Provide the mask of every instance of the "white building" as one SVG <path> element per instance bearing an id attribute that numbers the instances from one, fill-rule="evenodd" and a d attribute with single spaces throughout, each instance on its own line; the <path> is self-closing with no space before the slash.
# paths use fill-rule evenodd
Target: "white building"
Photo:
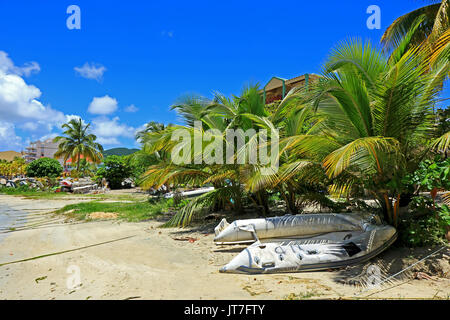
<path id="1" fill-rule="evenodd" d="M 37 159 L 45 157 L 50 158 L 54 158 L 54 155 L 58 149 L 58 143 L 53 143 L 53 139 L 48 139 L 44 141 L 40 141 L 40 140 L 30 143 L 29 147 L 27 147 L 25 153 L 23 157 L 26 161 L 26 162 L 30 162 Z M 63 159 L 58 159 L 62 166 L 63 164 Z"/>

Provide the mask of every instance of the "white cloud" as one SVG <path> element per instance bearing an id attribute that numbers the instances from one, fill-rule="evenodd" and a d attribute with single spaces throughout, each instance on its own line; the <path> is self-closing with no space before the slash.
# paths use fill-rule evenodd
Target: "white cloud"
<path id="1" fill-rule="evenodd" d="M 98 136 L 105 137 L 120 137 L 118 136 L 127 137 L 134 137 L 135 128 L 131 127 L 119 122 L 119 117 L 115 117 L 111 119 L 105 117 L 101 117 L 93 120 L 93 129 L 94 133 Z"/>
<path id="2" fill-rule="evenodd" d="M 101 144 L 103 146 L 112 146 L 119 145 L 121 144 L 118 139 L 114 137 L 108 138 L 102 137 L 98 137 L 96 141 L 97 142 Z"/>
<path id="3" fill-rule="evenodd" d="M 11 150 L 21 150 L 23 146 L 21 137 L 17 136 L 15 132 L 15 128 L 14 124 L 4 121 L 0 121 L 0 149 L 1 151 L 13 149 Z"/>
<path id="4" fill-rule="evenodd" d="M 133 113 L 137 112 L 139 109 L 133 104 L 130 105 L 125 108 L 125 110 L 126 112 Z"/>
<path id="5" fill-rule="evenodd" d="M 25 146 L 29 139 L 35 140 L 44 135 L 51 135 L 55 127 L 58 131 L 67 118 L 72 116 L 66 116 L 63 112 L 53 109 L 50 105 L 45 105 L 40 101 L 41 93 L 40 89 L 33 85 L 27 83 L 23 78 L 34 72 L 39 70 L 39 65 L 34 62 L 26 64 L 22 67 L 17 67 L 4 51 L 0 51 L 0 118 L 1 126 L 0 149 L 7 148 L 17 148 Z M 16 128 L 30 132 L 22 138 L 17 136 L 15 132 Z"/>
<path id="6" fill-rule="evenodd" d="M 40 67 L 38 63 L 36 62 L 29 62 L 27 63 L 22 67 L 15 66 L 12 60 L 9 58 L 7 53 L 3 51 L 0 51 L 0 71 L 21 76 L 28 76 L 32 74 L 33 73 L 37 73 L 40 71 Z"/>
<path id="7" fill-rule="evenodd" d="M 92 129 L 93 133 L 97 136 L 97 141 L 103 145 L 120 145 L 119 138 L 134 138 L 137 129 L 128 125 L 121 123 L 119 117 L 115 117 L 111 119 L 106 117 L 101 117 L 93 120 L 92 123 L 93 127 Z"/>
<path id="8" fill-rule="evenodd" d="M 172 31 L 167 31 L 163 30 L 161 33 L 162 36 L 166 36 L 170 38 L 172 38 L 174 36 L 174 32 Z"/>
<path id="9" fill-rule="evenodd" d="M 99 64 L 93 64 L 95 63 L 90 64 L 87 62 L 81 67 L 74 67 L 74 69 L 78 74 L 84 78 L 91 79 L 93 79 L 97 81 L 101 81 L 103 77 L 104 72 L 107 70 L 103 65 Z"/>
<path id="10" fill-rule="evenodd" d="M 107 95 L 106 95 L 102 97 L 94 97 L 88 108 L 88 112 L 95 114 L 105 115 L 110 114 L 116 111 L 118 107 L 118 103 L 116 99 L 112 98 Z"/>
<path id="11" fill-rule="evenodd" d="M 39 138 L 40 141 L 44 141 L 48 139 L 52 139 L 52 140 L 57 136 L 59 135 L 56 133 L 51 133 L 46 135 L 45 135 Z"/>
<path id="12" fill-rule="evenodd" d="M 78 120 L 81 118 L 80 116 L 76 115 L 65 115 L 65 123 L 66 123 L 73 119 Z M 83 119 L 82 122 L 83 123 L 85 123 Z"/>
<path id="13" fill-rule="evenodd" d="M 22 129 L 30 131 L 34 131 L 38 129 L 38 124 L 35 122 L 27 122 L 22 125 L 21 126 Z"/>
<path id="14" fill-rule="evenodd" d="M 41 95 L 41 91 L 36 87 L 32 85 L 28 85 L 20 76 L 13 74 L 8 74 L 0 70 L 0 113 L 2 117 L 2 120 L 13 121 L 11 122 L 20 121 L 41 120 L 50 123 L 58 123 L 64 120 L 64 115 L 63 113 L 53 109 L 49 106 L 45 106 L 38 100 Z"/>

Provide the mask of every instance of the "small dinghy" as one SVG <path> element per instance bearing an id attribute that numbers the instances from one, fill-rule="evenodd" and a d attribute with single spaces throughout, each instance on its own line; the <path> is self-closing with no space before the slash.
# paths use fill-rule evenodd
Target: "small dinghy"
<path id="1" fill-rule="evenodd" d="M 233 244 L 255 242 L 240 253 L 226 265 L 220 269 L 220 272 L 253 274 L 309 271 L 343 267 L 369 260 L 390 246 L 397 239 L 397 233 L 394 227 L 383 224 L 373 216 L 333 214 L 306 214 L 302 215 L 290 215 L 261 219 L 238 220 L 229 225 L 224 218 L 215 230 L 216 234 L 214 241 L 218 244 Z"/>

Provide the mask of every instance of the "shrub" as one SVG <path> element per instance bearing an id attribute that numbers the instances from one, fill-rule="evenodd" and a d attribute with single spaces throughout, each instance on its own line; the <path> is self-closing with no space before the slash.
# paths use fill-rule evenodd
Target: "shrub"
<path id="1" fill-rule="evenodd" d="M 405 180 L 407 180 L 410 184 L 414 185 L 416 189 L 426 191 L 431 191 L 434 189 L 439 189 L 450 190 L 450 158 L 446 159 L 442 159 L 438 154 L 433 160 L 425 160 L 420 163 L 418 168 L 413 174 L 406 176 Z"/>
<path id="2" fill-rule="evenodd" d="M 50 177 L 52 178 L 59 177 L 63 171 L 63 167 L 61 165 L 58 160 L 49 158 L 41 158 L 31 162 L 27 167 L 26 172 L 28 177 Z"/>
<path id="3" fill-rule="evenodd" d="M 420 196 L 413 197 L 409 205 L 413 212 L 403 219 L 402 219 L 398 229 L 400 237 L 400 242 L 404 245 L 415 247 L 441 244 L 445 243 L 446 226 L 448 225 L 450 218 L 450 213 L 447 205 L 439 206 L 438 207 L 436 212 L 433 208 L 433 201 L 431 198 Z"/>
<path id="4" fill-rule="evenodd" d="M 122 187 L 122 183 L 124 179 L 129 178 L 132 174 L 132 170 L 130 166 L 126 162 L 124 158 L 120 156 L 113 155 L 107 157 L 104 161 L 104 166 L 98 169 L 96 175 L 98 180 L 105 178 L 108 182 L 111 189 L 119 189 Z"/>

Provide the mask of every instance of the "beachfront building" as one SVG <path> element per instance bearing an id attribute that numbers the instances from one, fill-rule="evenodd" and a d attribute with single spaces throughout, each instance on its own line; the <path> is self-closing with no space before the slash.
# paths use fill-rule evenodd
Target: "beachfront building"
<path id="1" fill-rule="evenodd" d="M 307 86 L 311 83 L 318 80 L 319 76 L 315 74 L 311 74 L 307 73 L 290 79 L 286 79 L 279 77 L 275 76 L 271 78 L 261 91 L 264 97 L 265 103 L 268 104 L 278 100 L 282 100 L 291 89 L 295 87 L 300 87 Z"/>
<path id="2" fill-rule="evenodd" d="M 25 159 L 27 163 L 37 159 L 45 157 L 50 158 L 54 158 L 54 155 L 58 149 L 58 143 L 54 143 L 52 139 L 48 139 L 43 141 L 37 140 L 39 141 L 31 142 L 30 144 L 25 150 L 23 158 Z M 59 162 L 63 165 L 63 159 L 58 159 Z"/>

